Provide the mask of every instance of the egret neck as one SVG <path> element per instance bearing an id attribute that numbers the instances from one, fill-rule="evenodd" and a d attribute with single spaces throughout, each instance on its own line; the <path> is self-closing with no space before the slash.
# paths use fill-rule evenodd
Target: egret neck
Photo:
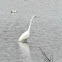
<path id="1" fill-rule="evenodd" d="M 30 31 L 32 21 L 34 17 L 35 16 L 33 16 L 30 21 L 30 22 L 29 26 L 28 31 Z"/>

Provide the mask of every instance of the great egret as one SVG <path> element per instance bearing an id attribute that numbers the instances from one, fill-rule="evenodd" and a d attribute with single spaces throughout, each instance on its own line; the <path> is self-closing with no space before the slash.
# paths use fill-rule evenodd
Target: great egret
<path id="1" fill-rule="evenodd" d="M 29 38 L 31 25 L 33 18 L 36 18 L 38 16 L 33 16 L 30 21 L 30 23 L 27 31 L 22 34 L 18 40 L 20 43 L 22 41 L 27 42 L 28 37 Z"/>

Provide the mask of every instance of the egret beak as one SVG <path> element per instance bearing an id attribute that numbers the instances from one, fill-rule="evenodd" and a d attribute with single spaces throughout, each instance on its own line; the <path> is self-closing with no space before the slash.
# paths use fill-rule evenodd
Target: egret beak
<path id="1" fill-rule="evenodd" d="M 39 16 L 34 16 L 34 18 L 39 18 Z"/>
<path id="2" fill-rule="evenodd" d="M 33 16 L 36 18 L 37 18 L 37 16 Z"/>

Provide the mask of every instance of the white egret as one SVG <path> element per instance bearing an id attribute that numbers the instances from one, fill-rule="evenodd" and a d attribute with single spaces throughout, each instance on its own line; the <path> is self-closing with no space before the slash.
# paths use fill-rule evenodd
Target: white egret
<path id="1" fill-rule="evenodd" d="M 30 35 L 30 31 L 31 25 L 33 18 L 36 18 L 38 16 L 33 16 L 30 21 L 30 23 L 27 31 L 22 34 L 18 40 L 20 43 L 22 41 L 27 42 L 27 38 L 28 39 Z"/>

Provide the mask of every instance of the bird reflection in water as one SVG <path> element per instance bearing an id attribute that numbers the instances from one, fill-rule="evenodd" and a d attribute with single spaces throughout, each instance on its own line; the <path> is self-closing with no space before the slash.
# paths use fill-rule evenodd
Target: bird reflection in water
<path id="1" fill-rule="evenodd" d="M 22 53 L 22 57 L 24 57 L 24 60 L 22 61 L 28 62 L 30 62 L 28 61 L 32 62 L 31 56 L 30 52 L 29 45 L 28 43 L 18 42 L 19 45 Z"/>

